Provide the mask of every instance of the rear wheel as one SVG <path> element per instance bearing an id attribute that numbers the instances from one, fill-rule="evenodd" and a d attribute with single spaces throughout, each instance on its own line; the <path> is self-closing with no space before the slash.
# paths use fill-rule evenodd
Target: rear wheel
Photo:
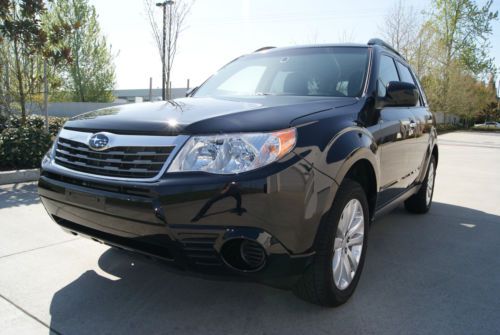
<path id="1" fill-rule="evenodd" d="M 405 201 L 405 208 L 410 212 L 419 214 L 423 214 L 428 212 L 431 206 L 434 188 L 435 177 L 436 161 L 434 156 L 431 156 L 425 179 L 424 180 L 419 191 L 411 197 Z"/>
<path id="2" fill-rule="evenodd" d="M 328 306 L 335 306 L 345 303 L 353 293 L 359 280 L 363 266 L 366 251 L 369 217 L 368 204 L 364 190 L 357 182 L 347 179 L 342 184 L 339 189 L 332 208 L 327 216 L 320 225 L 316 240 L 316 253 L 313 263 L 307 270 L 295 286 L 294 291 L 300 298 L 316 304 Z"/>

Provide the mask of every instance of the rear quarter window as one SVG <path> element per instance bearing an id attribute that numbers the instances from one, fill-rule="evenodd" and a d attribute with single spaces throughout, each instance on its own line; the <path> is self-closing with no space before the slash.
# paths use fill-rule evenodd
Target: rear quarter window
<path id="1" fill-rule="evenodd" d="M 405 82 L 413 84 L 416 86 L 417 86 L 412 75 L 411 74 L 410 70 L 404 65 L 399 62 L 397 62 L 397 66 L 399 71 L 400 76 L 400 80 L 403 82 Z"/>

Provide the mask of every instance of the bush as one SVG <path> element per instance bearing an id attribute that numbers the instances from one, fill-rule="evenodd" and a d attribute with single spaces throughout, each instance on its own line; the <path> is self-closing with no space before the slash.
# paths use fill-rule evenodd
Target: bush
<path id="1" fill-rule="evenodd" d="M 456 124 L 437 124 L 436 128 L 439 135 L 449 132 L 465 129 L 460 125 Z"/>
<path id="2" fill-rule="evenodd" d="M 475 131 L 492 132 L 500 132 L 500 128 L 498 128 L 490 126 L 481 126 L 477 127 L 473 127 L 469 129 Z"/>
<path id="3" fill-rule="evenodd" d="M 20 127 L 20 118 L 16 116 L 12 116 L 5 120 L 0 120 L 0 131 L 0 170 L 38 168 L 43 157 L 50 147 L 54 138 L 59 130 L 65 122 L 65 118 L 49 118 L 49 133 L 46 133 L 44 127 L 44 118 L 40 116 L 32 116 L 28 117 L 25 125 Z"/>
<path id="4" fill-rule="evenodd" d="M 0 113 L 0 133 L 5 129 L 8 118 L 7 116 L 2 113 Z"/>

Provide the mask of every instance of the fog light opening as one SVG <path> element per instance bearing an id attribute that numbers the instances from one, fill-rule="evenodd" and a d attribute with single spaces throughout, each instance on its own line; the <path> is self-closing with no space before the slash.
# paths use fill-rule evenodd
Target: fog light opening
<path id="1" fill-rule="evenodd" d="M 265 265 L 266 259 L 266 254 L 264 248 L 257 242 L 245 239 L 233 239 L 224 244 L 221 250 L 221 254 L 222 258 L 227 265 L 239 271 L 256 271 L 261 269 Z"/>

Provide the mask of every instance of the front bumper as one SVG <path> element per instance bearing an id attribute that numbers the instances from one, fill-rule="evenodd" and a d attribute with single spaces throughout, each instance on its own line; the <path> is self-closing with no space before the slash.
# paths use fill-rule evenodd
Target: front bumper
<path id="1" fill-rule="evenodd" d="M 252 179 L 229 181 L 228 177 L 220 177 L 197 175 L 178 175 L 152 183 L 129 183 L 78 176 L 59 170 L 56 165 L 45 165 L 39 182 L 39 194 L 48 213 L 63 229 L 108 244 L 161 258 L 184 270 L 213 275 L 220 275 L 267 282 L 275 279 L 300 275 L 310 263 L 314 254 L 313 241 L 324 209 L 318 205 L 326 203 L 326 195 L 336 191 L 325 192 L 325 187 L 320 194 L 314 192 L 314 184 L 322 175 L 317 175 L 303 163 L 293 162 L 288 167 L 268 177 L 258 176 Z M 238 270 L 229 265 L 221 255 L 221 250 L 227 241 L 240 238 L 258 242 L 264 248 L 266 255 L 265 265 L 257 270 L 247 271 Z M 333 181 L 328 185 L 335 187 Z"/>

